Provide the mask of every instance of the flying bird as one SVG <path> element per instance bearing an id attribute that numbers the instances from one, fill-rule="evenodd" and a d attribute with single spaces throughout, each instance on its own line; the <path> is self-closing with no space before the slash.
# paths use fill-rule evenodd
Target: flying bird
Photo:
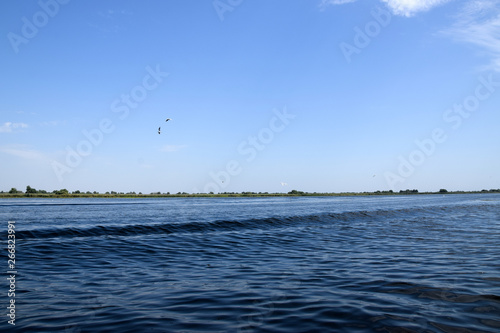
<path id="1" fill-rule="evenodd" d="M 159 127 L 158 130 L 158 134 L 161 134 L 161 127 Z M 173 120 L 171 118 L 167 118 L 166 121 L 167 123 L 169 120 Z"/>

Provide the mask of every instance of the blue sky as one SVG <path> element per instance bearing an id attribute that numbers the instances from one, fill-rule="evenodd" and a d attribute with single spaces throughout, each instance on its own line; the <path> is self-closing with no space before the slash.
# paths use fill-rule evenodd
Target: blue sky
<path id="1" fill-rule="evenodd" d="M 422 191 L 448 190 L 476 190 L 500 187 L 500 0 L 465 1 L 453 0 L 408 1 L 399 0 L 367 1 L 330 0 L 192 1 L 100 1 L 56 0 L 22 1 L 8 0 L 0 3 L 0 159 L 0 190 L 34 188 L 46 190 L 144 192 L 287 192 L 293 189 L 312 192 L 331 192 L 418 189 Z"/>

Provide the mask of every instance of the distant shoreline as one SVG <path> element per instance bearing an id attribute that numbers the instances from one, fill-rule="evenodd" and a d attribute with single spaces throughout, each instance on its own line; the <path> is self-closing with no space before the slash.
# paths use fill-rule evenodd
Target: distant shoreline
<path id="1" fill-rule="evenodd" d="M 176 193 L 178 194 L 162 193 L 139 194 L 131 193 L 75 193 L 22 193 L 24 192 L 12 193 L 4 192 L 0 193 L 0 198 L 217 198 L 254 197 L 327 197 L 360 196 L 389 196 L 412 195 L 434 195 L 439 194 L 443 195 L 454 194 L 473 194 L 500 193 L 500 189 L 495 189 L 491 190 L 471 191 L 451 191 L 441 190 L 437 192 L 419 192 L 415 190 L 409 190 L 397 192 L 386 191 L 366 192 L 352 192 L 330 193 L 324 193 L 293 191 L 286 193 L 249 192 L 235 193 L 220 193 L 216 194 L 212 193 Z"/>

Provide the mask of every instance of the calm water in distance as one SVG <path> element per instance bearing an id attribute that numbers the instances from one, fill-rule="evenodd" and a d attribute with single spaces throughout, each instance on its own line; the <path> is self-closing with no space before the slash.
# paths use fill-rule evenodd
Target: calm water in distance
<path id="1" fill-rule="evenodd" d="M 7 323 L 8 282 L 4 282 L 0 298 L 4 314 L 0 322 L 0 331 L 39 332 L 485 332 L 500 332 L 500 194 L 456 195 L 437 195 L 348 197 L 91 199 L 0 199 L 1 234 L 7 244 L 7 221 L 16 221 L 16 329 Z M 2 253 L 4 271 L 7 271 L 7 250 Z"/>

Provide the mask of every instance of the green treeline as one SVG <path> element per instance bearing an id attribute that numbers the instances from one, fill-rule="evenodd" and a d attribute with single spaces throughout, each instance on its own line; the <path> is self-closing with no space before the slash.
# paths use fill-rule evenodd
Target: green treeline
<path id="1" fill-rule="evenodd" d="M 402 190 L 398 192 L 388 191 L 362 192 L 321 193 L 313 192 L 308 192 L 293 190 L 287 193 L 250 192 L 224 192 L 216 194 L 212 192 L 208 193 L 194 193 L 180 192 L 173 194 L 170 193 L 154 192 L 147 194 L 132 192 L 120 192 L 112 191 L 101 193 L 94 191 L 82 192 L 78 190 L 71 192 L 66 189 L 55 190 L 51 192 L 40 190 L 27 186 L 25 192 L 12 188 L 9 192 L 0 191 L 0 198 L 36 197 L 39 198 L 70 198 L 87 197 L 110 198 L 139 198 L 143 197 L 147 198 L 156 197 L 266 197 L 289 196 L 352 196 L 375 195 L 404 195 L 427 194 L 487 193 L 500 193 L 500 189 L 495 189 L 476 191 L 449 191 L 442 189 L 436 192 L 420 192 L 415 189 Z"/>

